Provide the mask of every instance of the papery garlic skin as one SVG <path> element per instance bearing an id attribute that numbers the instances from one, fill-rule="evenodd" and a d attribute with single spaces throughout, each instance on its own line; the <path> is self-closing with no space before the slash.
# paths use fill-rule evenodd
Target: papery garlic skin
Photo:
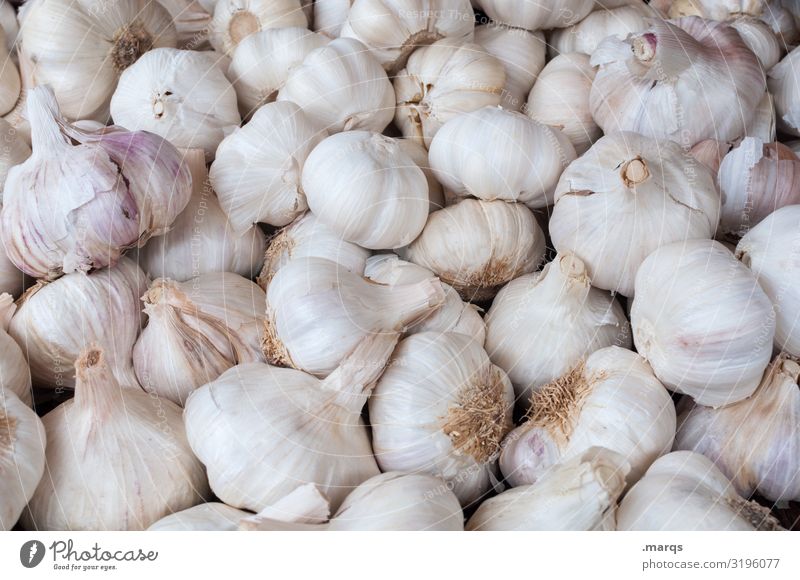
<path id="1" fill-rule="evenodd" d="M 19 24 L 17 20 L 17 13 L 13 5 L 7 0 L 2 0 L 0 3 L 0 26 L 4 34 L 6 48 L 11 54 L 15 47 L 19 30 Z"/>
<path id="2" fill-rule="evenodd" d="M 773 304 L 776 325 L 774 346 L 778 350 L 784 351 L 795 357 L 800 357 L 800 288 L 797 283 L 800 272 L 800 204 L 778 209 L 745 234 L 736 247 L 736 257 L 752 270 L 762 288 Z"/>
<path id="3" fill-rule="evenodd" d="M 423 170 L 428 186 L 429 211 L 433 212 L 446 206 L 445 195 L 441 184 L 438 182 L 433 169 L 429 160 L 429 155 L 427 150 L 423 145 L 412 139 L 404 138 L 395 140 L 402 151 L 407 154 L 418 167 Z"/>
<path id="4" fill-rule="evenodd" d="M 744 134 L 739 138 L 747 137 L 751 137 L 759 139 L 765 142 L 771 142 L 776 141 L 776 116 L 773 97 L 767 90 L 759 102 L 753 117 L 746 127 Z"/>
<path id="5" fill-rule="evenodd" d="M 631 2 L 624 5 L 607 9 L 599 7 L 578 22 L 567 27 L 556 29 L 550 33 L 548 50 L 553 56 L 561 54 L 576 53 L 591 55 L 605 38 L 613 36 L 619 39 L 625 39 L 629 34 L 641 32 L 648 27 L 648 19 L 655 15 L 653 10 L 643 2 Z"/>
<path id="6" fill-rule="evenodd" d="M 0 154 L 0 204 L 2 204 L 2 193 L 9 170 L 15 166 L 24 162 L 31 154 L 31 150 L 26 141 L 10 123 L 4 119 L 0 118 L 0 140 L 2 138 L 3 148 Z"/>
<path id="7" fill-rule="evenodd" d="M 555 190 L 556 203 L 549 222 L 549 230 L 555 249 L 559 252 L 572 252 L 583 261 L 594 286 L 632 297 L 636 272 L 646 257 L 660 246 L 682 240 L 712 238 L 716 232 L 720 211 L 720 200 L 712 173 L 674 142 L 654 139 L 628 132 L 605 135 L 563 172 Z"/>
<path id="8" fill-rule="evenodd" d="M 206 8 L 201 0 L 157 0 L 171 15 L 176 29 L 179 47 L 188 49 L 197 50 L 209 48 L 208 38 L 209 28 L 213 11 Z"/>
<path id="9" fill-rule="evenodd" d="M 313 8 L 314 12 L 313 25 L 314 30 L 332 39 L 339 37 L 342 27 L 346 21 L 351 6 L 354 0 L 315 0 Z"/>
<path id="10" fill-rule="evenodd" d="M 43 417 L 48 443 L 46 453 L 48 476 L 43 478 L 22 518 L 23 527 L 30 530 L 142 530 L 169 513 L 193 506 L 210 494 L 202 465 L 192 453 L 187 441 L 180 408 L 169 401 L 152 397 L 140 390 L 123 387 L 116 381 L 105 363 L 103 349 L 89 347 L 76 362 L 77 382 L 75 396 Z"/>
<path id="11" fill-rule="evenodd" d="M 630 330 L 622 306 L 607 293 L 592 287 L 584 265 L 576 256 L 567 253 L 559 255 L 539 272 L 518 277 L 505 286 L 495 298 L 485 318 L 487 333 L 485 347 L 493 362 L 505 370 L 514 385 L 519 406 L 526 409 L 531 393 L 554 380 L 573 367 L 577 361 L 602 348 L 616 345 L 628 348 L 631 344 Z"/>
<path id="12" fill-rule="evenodd" d="M 688 451 L 677 451 L 668 454 L 655 461 L 641 480 L 630 489 L 621 503 L 617 513 L 618 530 L 663 531 L 733 531 L 778 530 L 782 529 L 766 508 L 754 502 L 745 500 L 736 493 L 728 480 L 711 461 L 700 454 Z"/>
<path id="13" fill-rule="evenodd" d="M 248 123 L 224 139 L 217 150 L 215 160 L 209 171 L 210 181 L 235 232 L 244 232 L 255 223 L 264 222 L 276 226 L 287 225 L 307 209 L 306 199 L 301 184 L 301 175 L 304 164 L 310 152 L 325 136 L 325 131 L 293 103 L 279 102 L 261 106 Z"/>
<path id="14" fill-rule="evenodd" d="M 231 55 L 238 44 L 248 36 L 269 28 L 294 27 L 306 27 L 308 22 L 299 0 L 217 0 L 211 22 L 210 39 L 212 46 L 218 51 Z"/>
<path id="15" fill-rule="evenodd" d="M 535 270 L 544 259 L 545 247 L 544 235 L 532 212 L 523 204 L 469 199 L 464 200 L 430 214 L 422 234 L 400 253 L 402 258 L 431 270 L 444 282 L 455 288 L 465 300 L 479 300 L 491 298 L 503 284 L 517 277 Z"/>
<path id="16" fill-rule="evenodd" d="M 5 34 L 2 28 L 0 28 L 0 115 L 4 115 L 10 112 L 15 106 L 20 96 L 21 86 L 20 74 L 11 58 L 7 49 Z"/>
<path id="17" fill-rule="evenodd" d="M 31 375 L 26 358 L 17 342 L 8 333 L 9 325 L 16 308 L 11 295 L 3 292 L 0 296 L 0 398 L 7 393 L 12 393 L 27 405 L 32 406 Z"/>
<path id="18" fill-rule="evenodd" d="M 723 159 L 733 147 L 733 142 L 727 142 L 719 141 L 712 139 L 706 139 L 693 146 L 690 151 L 693 157 L 700 163 L 707 168 L 711 170 L 716 182 L 717 175 L 720 165 Z"/>
<path id="19" fill-rule="evenodd" d="M 594 9 L 594 0 L 568 0 L 564 2 L 533 0 L 524 0 L 520 2 L 513 0 L 480 0 L 480 5 L 484 12 L 494 21 L 531 30 L 545 30 L 553 28 L 559 28 L 572 25 L 584 18 Z"/>
<path id="20" fill-rule="evenodd" d="M 778 128 L 784 132 L 796 136 L 800 136 L 800 75 L 796 72 L 800 66 L 800 46 L 788 53 L 779 63 L 769 70 L 768 77 L 768 88 L 774 98 Z"/>
<path id="21" fill-rule="evenodd" d="M 534 484 L 511 488 L 483 502 L 469 520 L 466 527 L 468 531 L 570 531 L 616 530 L 615 517 L 618 499 L 625 488 L 625 479 L 629 469 L 627 461 L 619 454 L 601 447 L 592 447 L 582 454 L 556 465 Z"/>
<path id="22" fill-rule="evenodd" d="M 544 208 L 552 201 L 552 192 L 559 177 L 568 164 L 575 159 L 575 151 L 568 139 L 559 131 L 531 119 L 520 113 L 505 110 L 499 107 L 486 107 L 453 118 L 442 126 L 430 144 L 429 157 L 437 178 L 449 191 L 463 197 L 471 196 L 487 201 L 497 200 L 521 202 L 532 208 Z"/>
<path id="23" fill-rule="evenodd" d="M 0 247 L 0 292 L 4 292 L 18 297 L 23 291 L 25 284 L 24 274 L 9 260 L 1 246 Z M 0 239 L 2 239 L 2 226 L 0 223 Z"/>
<path id="24" fill-rule="evenodd" d="M 770 301 L 749 269 L 737 261 L 732 253 L 720 243 L 710 240 L 689 240 L 662 246 L 645 259 L 637 272 L 631 318 L 634 341 L 638 352 L 647 359 L 659 379 L 671 390 L 691 396 L 698 404 L 715 407 L 731 404 L 749 397 L 755 391 L 770 360 L 775 329 L 775 317 Z"/>
<path id="25" fill-rule="evenodd" d="M 780 61 L 783 53 L 783 46 L 768 24 L 755 18 L 749 17 L 742 17 L 734 20 L 729 24 L 738 31 L 743 40 L 758 58 L 764 71 L 768 71 Z"/>

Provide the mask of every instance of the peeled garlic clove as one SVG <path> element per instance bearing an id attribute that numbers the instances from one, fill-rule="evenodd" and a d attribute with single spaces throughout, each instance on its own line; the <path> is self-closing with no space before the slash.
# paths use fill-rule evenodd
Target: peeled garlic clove
<path id="1" fill-rule="evenodd" d="M 800 272 L 800 258 L 796 249 L 800 243 L 800 205 L 785 206 L 775 211 L 744 235 L 736 248 L 736 257 L 751 269 L 761 287 L 772 302 L 775 314 L 775 348 L 786 352 L 795 357 L 800 357 L 800 287 L 797 283 Z"/>
<path id="2" fill-rule="evenodd" d="M 429 211 L 433 212 L 446 206 L 445 195 L 442 186 L 437 180 L 435 173 L 430 163 L 427 149 L 415 140 L 406 138 L 395 140 L 402 151 L 409 156 L 416 165 L 422 170 L 428 184 Z"/>
<path id="3" fill-rule="evenodd" d="M 267 288 L 267 318 L 263 339 L 263 351 L 270 363 L 293 367 L 318 376 L 327 376 L 368 336 L 375 333 L 401 331 L 430 314 L 445 301 L 445 292 L 437 279 L 431 277 L 419 283 L 388 286 L 373 283 L 333 262 L 318 258 L 290 260 L 275 276 Z"/>
<path id="4" fill-rule="evenodd" d="M 796 71 L 800 65 L 800 47 L 793 50 L 768 72 L 768 78 L 769 91 L 773 95 L 777 117 L 777 126 L 783 132 L 800 137 L 800 77 Z"/>
<path id="5" fill-rule="evenodd" d="M 732 21 L 730 25 L 737 30 L 744 41 L 758 58 L 764 71 L 768 71 L 780 61 L 783 51 L 783 47 L 777 37 L 768 24 L 762 21 L 752 17 L 741 17 Z"/>
<path id="6" fill-rule="evenodd" d="M 600 447 L 592 447 L 582 454 L 554 466 L 534 484 L 515 487 L 483 502 L 467 523 L 466 530 L 471 531 L 571 531 L 615 530 L 617 502 L 625 487 L 625 479 L 630 467 L 622 455 Z"/>
<path id="7" fill-rule="evenodd" d="M 503 63 L 491 55 L 480 45 L 448 39 L 443 39 L 413 52 L 406 66 L 393 80 L 397 106 L 394 115 L 395 123 L 404 136 L 414 139 L 428 147 L 433 137 L 444 123 L 462 113 L 500 104 L 506 80 L 506 75 Z"/>
<path id="8" fill-rule="evenodd" d="M 27 530 L 143 530 L 169 513 L 191 507 L 210 494 L 202 465 L 193 455 L 186 438 L 181 409 L 170 401 L 154 398 L 137 388 L 121 387 L 106 364 L 104 350 L 98 347 L 91 347 L 82 353 L 75 365 L 77 376 L 75 398 L 62 404 L 42 418 L 47 434 L 46 461 L 48 476 L 42 479 L 21 520 Z"/>
<path id="9" fill-rule="evenodd" d="M 350 8 L 354 0 L 315 0 L 313 7 L 313 29 L 318 32 L 332 39 L 339 37 L 341 29 L 347 19 Z"/>
<path id="10" fill-rule="evenodd" d="M 299 0 L 217 0 L 214 9 L 210 33 L 210 40 L 213 47 L 218 51 L 231 55 L 238 44 L 248 36 L 270 28 L 293 27 L 306 27 L 308 22 Z"/>
<path id="11" fill-rule="evenodd" d="M 394 94 L 391 83 L 381 65 L 362 43 L 350 38 L 338 38 L 327 45 L 314 50 L 307 55 L 300 66 L 293 68 L 278 94 L 277 101 L 290 101 L 297 104 L 312 120 L 332 133 L 355 130 L 383 131 L 391 121 L 394 113 Z"/>
<path id="12" fill-rule="evenodd" d="M 161 5 L 168 10 L 173 20 L 177 33 L 178 43 L 181 48 L 196 50 L 208 48 L 208 33 L 213 10 L 209 11 L 200 0 L 157 0 Z"/>
<path id="13" fill-rule="evenodd" d="M 308 206 L 320 221 L 345 240 L 369 249 L 390 249 L 405 246 L 415 239 L 422 231 L 428 215 L 429 205 L 427 181 L 423 172 L 403 150 L 395 139 L 370 131 L 349 131 L 329 136 L 313 149 L 303 166 L 302 186 L 307 198 Z"/>
<path id="14" fill-rule="evenodd" d="M 719 243 L 711 240 L 689 240 L 662 246 L 645 259 L 637 272 L 631 317 L 634 341 L 638 352 L 647 359 L 658 377 L 668 389 L 691 396 L 698 404 L 715 407 L 731 404 L 749 397 L 755 390 L 771 358 L 775 319 L 769 297 L 761 290 L 753 273 L 736 259 L 731 252 Z"/>
<path id="15" fill-rule="evenodd" d="M 581 53 L 587 55 L 591 55 L 605 38 L 613 36 L 621 40 L 626 38 L 629 34 L 641 32 L 648 27 L 648 20 L 655 15 L 653 10 L 643 2 L 633 2 L 607 9 L 599 6 L 578 22 L 569 26 L 554 30 L 550 33 L 548 49 L 551 55 L 574 53 Z"/>
<path id="16" fill-rule="evenodd" d="M 2 67 L 0 67 L 0 115 L 4 115 L 10 112 L 15 106 L 20 96 L 21 86 L 21 81 L 19 72 L 16 66 L 12 60 L 6 47 L 6 40 L 4 31 L 0 27 L 0 63 L 2 63 Z"/>
<path id="17" fill-rule="evenodd" d="M 555 190 L 556 204 L 549 223 L 549 230 L 555 249 L 559 252 L 572 252 L 583 261 L 594 286 L 632 297 L 636 272 L 646 257 L 659 246 L 683 240 L 709 238 L 714 236 L 719 218 L 720 201 L 712 173 L 675 142 L 657 140 L 628 132 L 608 135 L 597 141 L 587 153 L 569 165 L 562 175 Z"/>
<path id="18" fill-rule="evenodd" d="M 0 118 L 0 138 L 4 144 L 3 155 L 0 155 L 0 205 L 3 201 L 2 194 L 4 186 L 9 170 L 15 166 L 24 162 L 31 154 L 31 150 L 26 141 L 9 122 L 4 119 Z"/>
<path id="19" fill-rule="evenodd" d="M 472 196 L 486 201 L 499 200 L 521 202 L 532 208 L 544 208 L 552 198 L 552 191 L 562 171 L 575 157 L 574 149 L 565 136 L 558 131 L 531 119 L 520 113 L 505 110 L 499 107 L 486 107 L 456 117 L 444 124 L 433 139 L 430 146 L 430 160 L 438 180 L 450 191 L 463 197 Z"/>
<path id="20" fill-rule="evenodd" d="M 81 352 L 91 344 L 97 343 L 105 349 L 107 362 L 118 381 L 127 386 L 138 386 L 133 370 L 131 354 L 143 320 L 139 298 L 147 288 L 148 280 L 137 264 L 128 258 L 122 258 L 116 266 L 86 275 L 82 273 L 68 274 L 51 283 L 39 282 L 24 294 L 10 323 L 8 332 L 25 350 L 34 384 L 59 390 L 75 387 L 74 376 L 71 369 Z M 91 310 L 87 312 L 87 304 L 91 304 Z"/>
<path id="21" fill-rule="evenodd" d="M 307 209 L 306 200 L 301 184 L 301 175 L 304 163 L 310 152 L 325 136 L 325 132 L 294 103 L 278 102 L 262 106 L 248 123 L 224 139 L 217 150 L 215 160 L 209 171 L 210 181 L 235 232 L 244 232 L 255 223 L 264 222 L 276 226 L 287 225 Z"/>
<path id="22" fill-rule="evenodd" d="M 617 520 L 619 530 L 671 531 L 774 531 L 782 529 L 767 509 L 752 501 L 747 501 L 735 492 L 727 479 L 711 461 L 697 453 L 686 451 L 677 451 L 664 456 L 655 461 L 641 480 L 629 490 L 618 509 Z"/>
<path id="23" fill-rule="evenodd" d="M 0 398 L 8 393 L 13 393 L 25 404 L 32 406 L 31 376 L 27 361 L 19 345 L 8 333 L 9 325 L 16 308 L 12 296 L 3 292 L 0 296 Z"/>
<path id="24" fill-rule="evenodd" d="M 480 5 L 484 12 L 494 21 L 530 30 L 544 30 L 569 26 L 579 21 L 591 12 L 595 4 L 593 0 L 567 0 L 563 2 L 519 2 L 515 0 L 480 0 Z"/>
<path id="25" fill-rule="evenodd" d="M 614 345 L 629 347 L 631 343 L 629 327 L 621 306 L 609 294 L 592 287 L 583 262 L 574 255 L 568 253 L 559 255 L 539 272 L 514 279 L 499 292 L 486 316 L 486 349 L 493 362 L 505 370 L 514 385 L 518 401 L 525 406 L 531 394 L 571 369 L 577 361 L 599 349 Z"/>
<path id="26" fill-rule="evenodd" d="M 455 288 L 467 300 L 479 300 L 491 298 L 504 283 L 535 270 L 543 260 L 545 251 L 544 235 L 532 212 L 522 204 L 468 199 L 464 199 L 458 203 L 432 213 L 421 235 L 401 252 L 401 257 L 432 271 L 444 282 Z"/>

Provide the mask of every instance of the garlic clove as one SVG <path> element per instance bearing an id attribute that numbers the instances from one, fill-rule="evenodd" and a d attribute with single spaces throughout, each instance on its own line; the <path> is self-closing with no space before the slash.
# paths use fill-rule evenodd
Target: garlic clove
<path id="1" fill-rule="evenodd" d="M 339 37 L 342 27 L 347 19 L 353 0 L 315 0 L 313 8 L 313 29 L 318 32 L 332 39 Z"/>
<path id="2" fill-rule="evenodd" d="M 591 55 L 605 38 L 613 36 L 621 40 L 626 38 L 630 34 L 641 32 L 647 28 L 649 19 L 656 15 L 653 10 L 643 2 L 626 2 L 619 6 L 604 8 L 599 6 L 579 21 L 569 26 L 552 30 L 549 36 L 548 51 L 552 57 L 560 54 L 577 53 Z"/>
<path id="3" fill-rule="evenodd" d="M 747 45 L 758 58 L 761 65 L 764 71 L 768 71 L 779 62 L 783 53 L 783 48 L 781 43 L 778 38 L 768 24 L 756 18 L 748 16 L 743 16 L 732 21 L 731 26 L 737 30 L 744 41 Z"/>
<path id="4" fill-rule="evenodd" d="M 480 5 L 484 12 L 494 21 L 530 30 L 545 30 L 569 26 L 578 22 L 591 12 L 595 4 L 594 0 L 566 0 L 560 3 L 531 1 L 518 2 L 514 0 L 480 0 Z"/>
<path id="5" fill-rule="evenodd" d="M 8 333 L 11 320 L 16 310 L 16 306 L 13 301 L 13 297 L 7 293 L 1 293 L 0 298 L 0 397 L 10 392 L 17 396 L 22 402 L 30 406 L 32 405 L 31 376 L 27 361 L 19 345 Z"/>
<path id="6" fill-rule="evenodd" d="M 211 22 L 210 39 L 212 46 L 218 51 L 231 55 L 239 43 L 249 36 L 265 29 L 287 27 L 306 27 L 308 22 L 302 7 L 300 0 L 217 0 L 214 7 L 213 17 Z"/>

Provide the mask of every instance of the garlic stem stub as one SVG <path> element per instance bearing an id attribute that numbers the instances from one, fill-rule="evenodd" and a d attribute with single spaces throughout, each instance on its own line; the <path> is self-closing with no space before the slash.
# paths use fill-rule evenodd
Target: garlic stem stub
<path id="1" fill-rule="evenodd" d="M 214 49 L 230 56 L 240 42 L 249 36 L 265 29 L 287 27 L 306 27 L 308 22 L 302 7 L 300 0 L 216 0 L 210 28 L 210 40 Z"/>
<path id="2" fill-rule="evenodd" d="M 19 345 L 8 333 L 10 322 L 16 310 L 12 295 L 3 292 L 0 296 L 0 398 L 7 393 L 13 393 L 25 404 L 32 406 L 31 374 L 26 357 Z"/>

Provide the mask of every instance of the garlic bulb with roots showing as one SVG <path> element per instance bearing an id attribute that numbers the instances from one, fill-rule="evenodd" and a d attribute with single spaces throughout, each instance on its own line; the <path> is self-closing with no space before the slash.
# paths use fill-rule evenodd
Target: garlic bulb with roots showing
<path id="1" fill-rule="evenodd" d="M 758 60 L 735 29 L 725 24 L 688 16 L 672 22 L 654 20 L 647 30 L 622 40 L 613 36 L 605 39 L 592 54 L 591 65 L 600 66 L 591 89 L 590 104 L 594 119 L 604 132 L 631 131 L 650 137 L 672 139 L 687 148 L 704 139 L 732 140 L 740 137 L 750 121 L 766 87 L 764 73 Z"/>
<path id="2" fill-rule="evenodd" d="M 250 35 L 269 28 L 294 27 L 307 27 L 308 21 L 301 4 L 300 0 L 216 0 L 213 16 L 210 27 L 210 40 L 213 47 L 218 51 L 230 56 L 240 42 Z"/>
<path id="3" fill-rule="evenodd" d="M 472 196 L 486 201 L 499 200 L 521 202 L 532 208 L 542 208 L 552 203 L 552 192 L 562 171 L 575 157 L 575 150 L 565 135 L 558 130 L 539 123 L 520 113 L 505 110 L 499 107 L 487 107 L 452 118 L 442 126 L 430 144 L 429 157 L 437 178 L 450 192 L 463 197 Z"/>
<path id="4" fill-rule="evenodd" d="M 241 234 L 257 222 L 263 222 L 276 226 L 286 226 L 307 209 L 306 198 L 301 185 L 301 177 L 303 166 L 310 152 L 326 135 L 325 131 L 315 123 L 294 103 L 280 102 L 265 105 L 259 108 L 248 123 L 224 139 L 217 150 L 215 160 L 209 171 L 210 181 L 234 231 Z"/>
<path id="5" fill-rule="evenodd" d="M 455 288 L 465 300 L 478 301 L 492 298 L 502 285 L 515 278 L 533 271 L 543 262 L 545 251 L 544 235 L 533 214 L 525 205 L 498 200 L 492 201 L 465 199 L 455 204 L 431 213 L 420 236 L 400 252 L 401 257 L 432 271 L 444 282 Z"/>
<path id="6" fill-rule="evenodd" d="M 15 166 L 24 162 L 31 154 L 31 150 L 26 141 L 12 125 L 7 120 L 0 118 L 0 139 L 2 139 L 3 145 L 2 155 L 0 155 L 0 204 L 2 204 L 2 194 L 9 170 Z M 6 258 L 4 255 L 0 258 Z"/>
<path id="7" fill-rule="evenodd" d="M 619 39 L 625 39 L 629 34 L 638 33 L 646 29 L 649 24 L 649 19 L 655 16 L 654 11 L 642 1 L 637 1 L 606 9 L 598 5 L 595 9 L 578 22 L 567 27 L 557 29 L 552 31 L 549 36 L 548 52 L 553 56 L 561 54 L 576 53 L 591 55 L 605 38 L 613 36 Z"/>
<path id="8" fill-rule="evenodd" d="M 719 409 L 690 405 L 681 413 L 675 443 L 675 449 L 696 451 L 711 459 L 730 480 L 740 495 L 748 498 L 756 491 L 770 501 L 800 501 L 800 443 L 797 436 L 800 419 L 800 363 L 783 354 L 776 358 L 766 372 L 759 387 L 751 397 L 735 404 Z"/>
<path id="9" fill-rule="evenodd" d="M 616 345 L 628 348 L 631 344 L 630 331 L 622 306 L 607 293 L 592 287 L 584 263 L 573 254 L 567 253 L 558 255 L 539 272 L 518 277 L 505 286 L 496 296 L 485 318 L 487 332 L 485 346 L 493 362 L 505 370 L 514 385 L 519 406 L 526 409 L 531 394 L 571 369 L 577 361 L 602 348 Z"/>
<path id="10" fill-rule="evenodd" d="M 326 376 L 337 368 L 345 357 L 349 354 L 368 336 L 376 333 L 401 331 L 429 315 L 445 302 L 445 292 L 439 280 L 431 278 L 412 284 L 389 286 L 373 283 L 335 263 L 321 258 L 304 258 L 290 261 L 278 271 L 267 288 L 266 319 L 262 347 L 269 363 L 293 367 L 318 376 Z"/>
<path id="11" fill-rule="evenodd" d="M 375 132 L 354 130 L 333 135 L 323 140 L 308 156 L 302 169 L 302 186 L 309 207 L 319 220 L 345 240 L 369 249 L 391 249 L 406 246 L 423 231 L 429 211 L 429 204 L 427 180 L 423 172 L 403 150 L 396 139 Z"/>
<path id="12" fill-rule="evenodd" d="M 369 401 L 369 414 L 375 457 L 382 471 L 398 471 L 424 473 L 441 478 L 466 508 L 490 491 L 497 480 L 497 459 L 502 439 L 513 426 L 514 391 L 503 370 L 491 363 L 484 349 L 469 337 L 456 333 L 422 332 L 404 339 L 395 350 Z"/>
<path id="13" fill-rule="evenodd" d="M 139 382 L 145 390 L 181 405 L 195 388 L 214 380 L 225 371 L 235 365 L 263 361 L 260 345 L 260 338 L 263 327 L 265 294 L 256 284 L 247 279 L 232 273 L 209 273 L 181 284 L 168 279 L 156 279 L 142 298 L 148 321 L 133 349 L 133 363 Z"/>
<path id="14" fill-rule="evenodd" d="M 654 139 L 628 132 L 605 135 L 562 173 L 555 191 L 556 203 L 549 222 L 549 230 L 555 249 L 559 252 L 572 252 L 583 261 L 594 286 L 632 297 L 636 272 L 646 257 L 659 246 L 683 240 L 714 237 L 719 219 L 720 201 L 712 172 L 674 142 Z"/>
<path id="15" fill-rule="evenodd" d="M 512 487 L 535 483 L 557 464 L 578 455 L 595 446 L 603 447 L 619 453 L 629 464 L 628 486 L 637 481 L 654 460 L 671 449 L 676 429 L 676 411 L 669 394 L 642 357 L 631 351 L 617 347 L 609 347 L 598 350 L 576 362 L 571 369 L 533 394 L 526 422 L 510 433 L 503 442 L 499 465 L 506 480 Z"/>
<path id="16" fill-rule="evenodd" d="M 719 407 L 741 401 L 754 393 L 771 358 L 775 321 L 772 305 L 751 271 L 735 259 L 734 254 L 718 242 L 710 240 L 688 240 L 662 246 L 645 259 L 637 271 L 631 317 L 634 341 L 638 352 L 648 360 L 658 378 L 671 390 L 691 396 L 700 405 Z"/>
<path id="17" fill-rule="evenodd" d="M 800 64 L 800 47 L 795 48 L 768 72 L 768 83 L 769 91 L 773 95 L 777 117 L 777 126 L 782 132 L 796 136 L 800 136 L 800 75 L 798 71 Z"/>
<path id="18" fill-rule="evenodd" d="M 469 520 L 466 527 L 468 531 L 569 531 L 615 530 L 617 502 L 625 488 L 625 479 L 630 467 L 624 457 L 617 453 L 601 447 L 593 447 L 580 454 L 554 466 L 532 485 L 524 485 L 507 490 L 483 502 Z"/>
<path id="19" fill-rule="evenodd" d="M 194 391 L 188 399 L 185 410 L 186 430 L 193 450 L 206 466 L 211 487 L 217 497 L 230 506 L 258 512 L 303 484 L 314 483 L 330 501 L 332 509 L 337 509 L 351 489 L 379 473 L 367 429 L 360 415 L 375 381 L 381 373 L 397 341 L 398 333 L 369 334 L 343 360 L 341 365 L 323 381 L 299 370 L 274 367 L 263 364 L 238 365 L 225 372 L 216 380 Z"/>
<path id="20" fill-rule="evenodd" d="M 745 234 L 736 247 L 736 256 L 740 261 L 751 269 L 761 287 L 772 302 L 775 315 L 775 348 L 788 353 L 796 358 L 800 358 L 800 287 L 797 283 L 800 272 L 800 204 L 778 209 Z"/>
<path id="21" fill-rule="evenodd" d="M 23 403 L 32 406 L 31 375 L 25 355 L 19 345 L 8 333 L 9 325 L 16 308 L 11 295 L 3 292 L 0 296 L 0 398 L 8 393 L 14 393 Z"/>
<path id="22" fill-rule="evenodd" d="M 315 0 L 313 6 L 313 29 L 318 32 L 332 39 L 339 37 L 342 28 L 347 19 L 349 12 L 354 0 Z"/>
<path id="23" fill-rule="evenodd" d="M 0 494 L 0 531 L 8 531 L 13 529 L 41 480 L 45 470 L 45 450 L 46 442 L 45 429 L 41 420 L 29 406 L 23 402 L 11 391 L 0 389 L 0 478 L 3 482 L 3 488 Z"/>
<path id="24" fill-rule="evenodd" d="M 675 451 L 656 460 L 641 480 L 629 490 L 621 502 L 617 514 L 617 530 L 629 531 L 773 531 L 782 530 L 776 519 L 770 515 L 770 510 L 753 501 L 748 501 L 737 494 L 729 481 L 711 461 L 700 454 L 688 451 Z"/>
<path id="25" fill-rule="evenodd" d="M 72 127 L 61 117 L 52 91 L 47 87 L 35 87 L 28 91 L 27 109 L 32 131 L 33 154 L 23 163 L 10 169 L 4 188 L 2 214 L 2 240 L 9 258 L 20 270 L 33 277 L 55 278 L 63 274 L 100 268 L 114 264 L 127 248 L 143 245 L 151 236 L 164 234 L 191 198 L 191 176 L 175 147 L 159 136 L 145 132 L 129 132 L 117 127 L 108 128 L 101 132 L 87 133 Z"/>
<path id="26" fill-rule="evenodd" d="M 167 514 L 190 507 L 203 501 L 210 494 L 202 465 L 192 453 L 186 438 L 181 411 L 177 405 L 135 389 L 123 387 L 116 380 L 105 362 L 104 349 L 91 347 L 82 353 L 75 365 L 77 376 L 75 398 L 64 403 L 43 417 L 47 438 L 46 461 L 48 475 L 42 479 L 21 520 L 25 530 L 143 530 Z"/>
<path id="27" fill-rule="evenodd" d="M 563 2 L 558 2 L 554 0 L 522 0 L 480 0 L 480 6 L 483 10 L 493 21 L 507 24 L 529 30 L 545 30 L 569 26 L 578 22 L 588 15 L 593 9 L 595 4 L 594 0 L 567 0 Z"/>

